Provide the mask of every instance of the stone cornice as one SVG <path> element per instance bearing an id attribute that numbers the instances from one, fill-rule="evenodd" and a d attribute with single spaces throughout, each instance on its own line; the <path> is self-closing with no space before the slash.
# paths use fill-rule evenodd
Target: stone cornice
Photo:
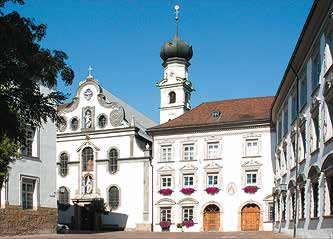
<path id="1" fill-rule="evenodd" d="M 150 134 L 154 136 L 159 135 L 167 135 L 183 133 L 199 133 L 207 131 L 207 132 L 212 131 L 217 131 L 226 130 L 224 131 L 239 129 L 253 128 L 272 127 L 271 121 L 268 119 L 263 119 L 265 120 L 249 121 L 241 122 L 219 123 L 211 124 L 199 125 L 177 126 L 170 127 L 166 128 L 151 128 L 146 131 Z"/>

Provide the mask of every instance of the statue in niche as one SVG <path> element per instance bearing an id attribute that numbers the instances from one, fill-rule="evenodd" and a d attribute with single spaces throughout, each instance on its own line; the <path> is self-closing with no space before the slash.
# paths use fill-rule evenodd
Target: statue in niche
<path id="1" fill-rule="evenodd" d="M 83 184 L 83 190 L 84 194 L 91 194 L 93 190 L 93 180 L 91 175 L 88 175 L 84 177 Z"/>
<path id="2" fill-rule="evenodd" d="M 85 128 L 91 128 L 92 126 L 92 119 L 90 110 L 87 110 L 85 114 Z"/>

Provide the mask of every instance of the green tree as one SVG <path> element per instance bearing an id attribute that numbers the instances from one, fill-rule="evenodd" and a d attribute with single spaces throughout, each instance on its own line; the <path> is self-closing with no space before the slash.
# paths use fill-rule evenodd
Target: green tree
<path id="1" fill-rule="evenodd" d="M 10 163 L 17 157 L 17 152 L 19 147 L 23 147 L 25 143 L 25 130 L 28 125 L 32 127 L 40 127 L 48 120 L 55 122 L 59 119 L 56 109 L 57 104 L 62 103 L 67 97 L 61 92 L 56 90 L 58 77 L 68 85 L 71 84 L 74 77 L 74 72 L 66 63 L 67 57 L 66 53 L 56 50 L 51 51 L 40 46 L 41 42 L 46 34 L 46 25 L 42 24 L 36 25 L 32 19 L 23 17 L 17 12 L 4 13 L 5 5 L 9 2 L 24 5 L 24 0 L 0 0 L 0 117 L 1 121 L 0 126 L 0 188 L 1 188 Z M 40 86 L 43 85 L 53 89 L 50 93 L 41 92 Z"/>

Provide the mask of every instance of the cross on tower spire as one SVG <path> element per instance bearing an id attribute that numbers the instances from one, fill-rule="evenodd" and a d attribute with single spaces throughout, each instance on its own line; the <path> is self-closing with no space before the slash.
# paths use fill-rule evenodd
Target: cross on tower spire
<path id="1" fill-rule="evenodd" d="M 179 5 L 175 5 L 174 7 L 175 11 L 175 16 L 176 26 L 176 30 L 175 34 L 174 39 L 178 39 L 178 26 L 179 14 L 179 10 L 180 6 Z"/>
<path id="2" fill-rule="evenodd" d="M 92 77 L 92 73 L 91 75 L 93 69 L 90 65 L 88 68 L 88 77 Z"/>

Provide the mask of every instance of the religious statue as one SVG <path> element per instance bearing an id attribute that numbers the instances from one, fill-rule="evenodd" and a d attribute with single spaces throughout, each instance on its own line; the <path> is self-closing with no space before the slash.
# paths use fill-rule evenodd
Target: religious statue
<path id="1" fill-rule="evenodd" d="M 89 175 L 85 177 L 83 183 L 83 192 L 86 194 L 91 194 L 93 189 L 93 186 L 92 177 Z"/>
<path id="2" fill-rule="evenodd" d="M 90 110 L 87 110 L 85 114 L 85 128 L 91 128 L 92 126 L 92 121 L 91 114 Z"/>

